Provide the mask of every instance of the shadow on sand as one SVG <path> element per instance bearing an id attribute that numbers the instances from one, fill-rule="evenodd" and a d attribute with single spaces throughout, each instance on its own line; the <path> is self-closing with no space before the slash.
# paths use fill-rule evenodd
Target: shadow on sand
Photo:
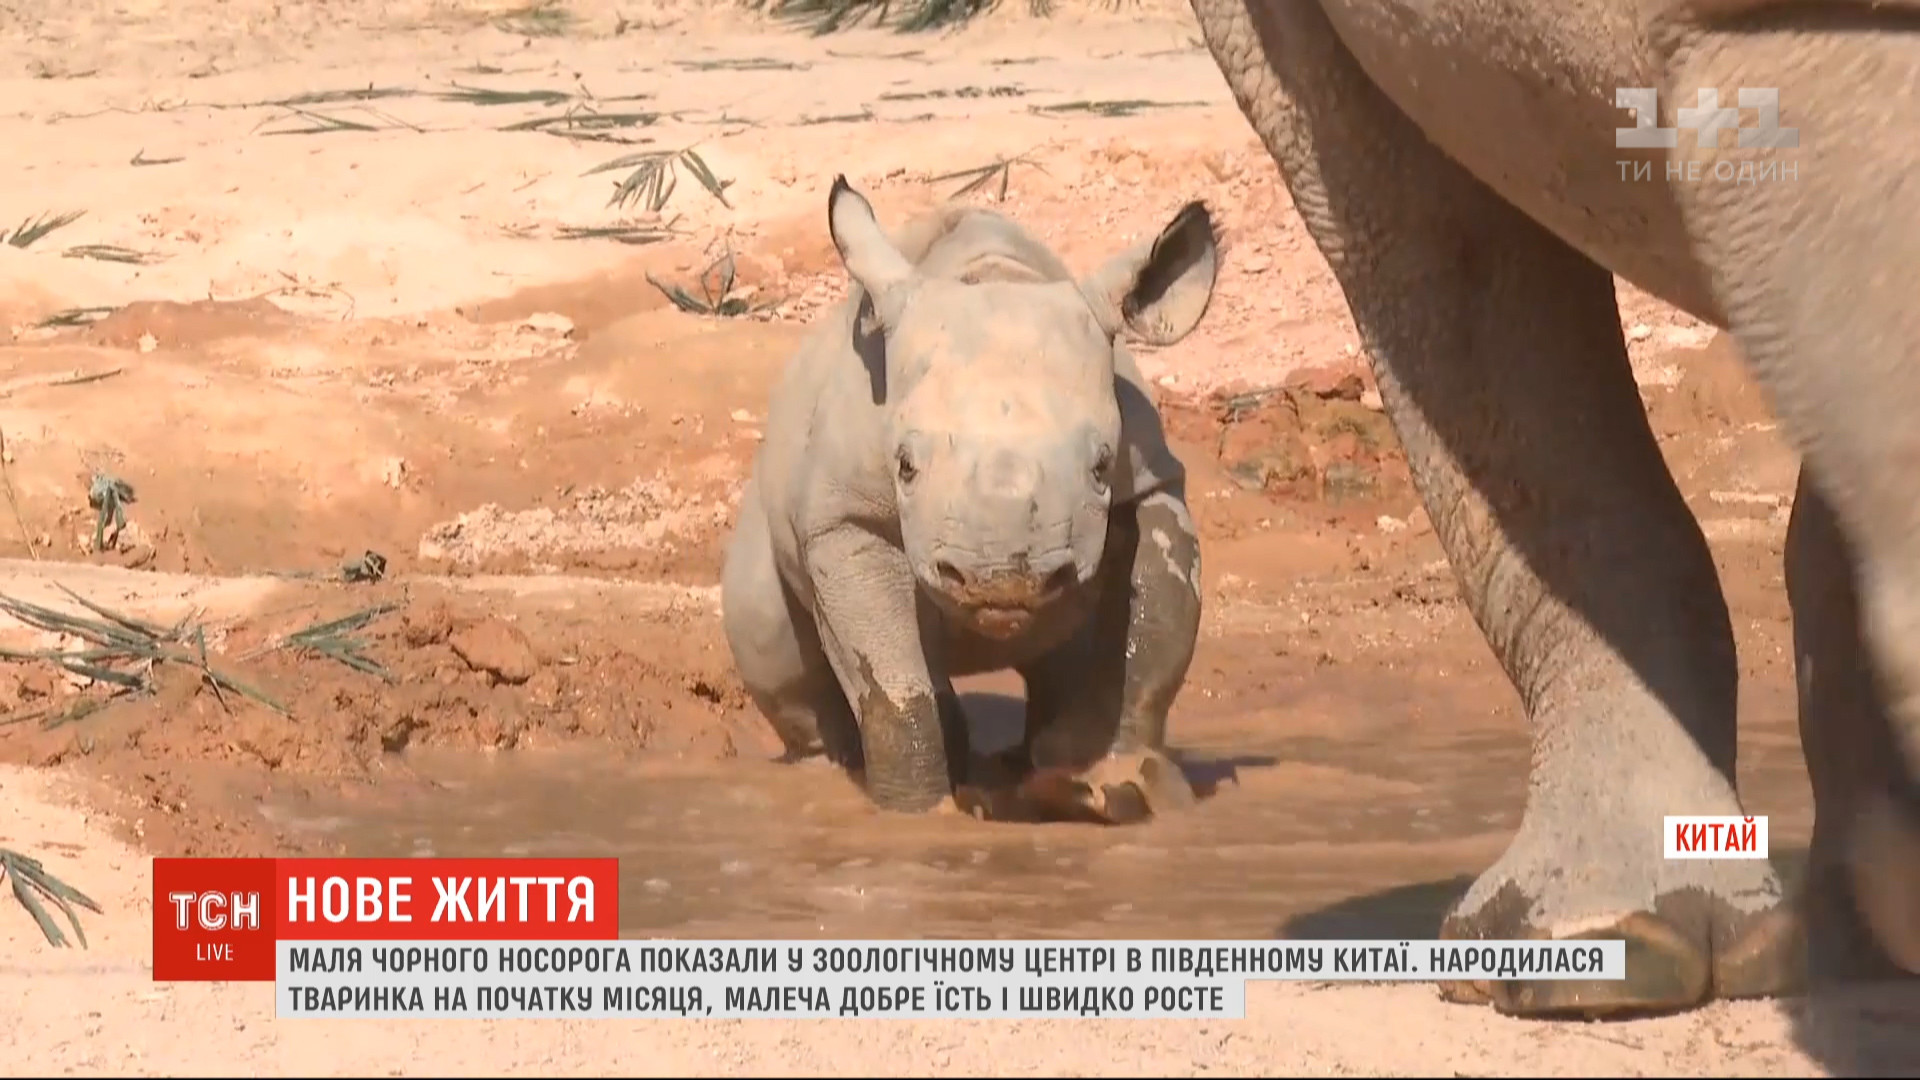
<path id="1" fill-rule="evenodd" d="M 957 695 L 968 722 L 974 754 L 987 754 L 1021 743 L 1024 728 L 1025 706 L 1021 697 L 988 691 L 964 691 Z M 1229 757 L 1205 757 L 1169 747 L 1166 754 L 1180 769 L 1197 797 L 1204 800 L 1216 794 L 1222 786 L 1237 784 L 1240 769 L 1272 767 L 1279 760 L 1269 755 L 1240 755 Z"/>

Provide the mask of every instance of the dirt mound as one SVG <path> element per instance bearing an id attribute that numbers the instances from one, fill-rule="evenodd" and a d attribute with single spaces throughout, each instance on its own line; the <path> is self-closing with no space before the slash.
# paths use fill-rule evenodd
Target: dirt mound
<path id="1" fill-rule="evenodd" d="M 1369 379 L 1356 368 L 1299 371 L 1283 386 L 1237 393 L 1217 392 L 1200 401 L 1171 399 L 1161 406 L 1175 438 L 1211 448 L 1215 458 L 1237 485 L 1287 502 L 1328 503 L 1336 506 L 1408 512 L 1416 501 L 1402 450 Z"/>
<path id="2" fill-rule="evenodd" d="M 554 572 L 570 566 L 586 565 L 604 569 L 630 569 L 638 559 L 634 552 L 659 551 L 669 558 L 679 553 L 679 545 L 710 539 L 731 523 L 732 503 L 693 500 L 659 480 L 646 480 L 613 492 L 597 488 L 574 494 L 570 505 L 558 510 L 541 508 L 510 513 L 491 503 L 430 529 L 421 539 L 417 554 L 425 562 L 445 563 L 465 569 L 522 561 L 534 572 Z"/>
<path id="3" fill-rule="evenodd" d="M 192 854 L 214 854 L 233 843 L 265 854 L 259 830 L 189 829 L 232 811 L 225 801 L 194 796 L 195 778 L 212 771 L 295 783 L 363 780 L 398 763 L 409 748 L 509 749 L 576 744 L 718 761 L 745 751 L 760 757 L 768 739 L 746 720 L 745 700 L 720 641 L 712 590 L 572 581 L 389 582 L 354 588 L 253 579 L 241 594 L 189 579 L 102 570 L 56 576 L 113 616 L 176 628 L 166 639 L 171 661 L 107 665 L 138 684 L 138 691 L 45 665 L 14 664 L 0 673 L 0 756 L 40 766 L 82 763 L 111 775 L 141 777 L 146 799 L 166 813 L 191 817 L 179 830 Z M 38 568 L 8 564 L 0 594 L 86 617 L 71 596 L 56 600 Z M 74 654 L 108 639 L 28 633 L 15 622 L 4 645 Z M 325 629 L 343 619 L 356 623 L 339 632 Z"/>

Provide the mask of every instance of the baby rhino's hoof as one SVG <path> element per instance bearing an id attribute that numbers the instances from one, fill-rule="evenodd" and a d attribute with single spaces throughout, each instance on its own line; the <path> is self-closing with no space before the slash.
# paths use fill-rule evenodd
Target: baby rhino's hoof
<path id="1" fill-rule="evenodd" d="M 1023 797 L 1021 782 L 1032 769 L 1024 750 L 1017 747 L 989 755 L 976 755 L 970 759 L 964 782 L 955 786 L 951 806 L 961 813 L 984 821 L 1033 823 L 1043 820 L 1039 808 L 1029 804 Z"/>
<path id="2" fill-rule="evenodd" d="M 1111 755 L 1083 771 L 1066 768 L 1032 769 L 1018 749 L 991 758 L 975 759 L 969 771 L 968 782 L 955 789 L 952 807 L 981 820 L 1034 823 L 1066 821 L 1116 825 L 1132 824 L 1192 806 L 1197 799 L 1183 772 L 1171 760 L 1153 750 Z"/>
<path id="3" fill-rule="evenodd" d="M 1036 770 L 1021 786 L 1026 800 L 1048 809 L 1053 819 L 1117 825 L 1132 824 L 1191 807 L 1197 799 L 1181 768 L 1158 752 L 1149 750 L 1110 755 L 1080 773 L 1059 769 Z"/>

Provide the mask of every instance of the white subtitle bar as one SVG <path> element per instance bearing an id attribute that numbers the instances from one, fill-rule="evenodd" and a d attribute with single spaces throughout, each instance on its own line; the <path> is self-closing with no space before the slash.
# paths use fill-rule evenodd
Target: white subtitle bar
<path id="1" fill-rule="evenodd" d="M 275 991 L 278 1017 L 391 1018 L 629 1018 L 664 1017 L 761 1018 L 1244 1018 L 1247 981 L 1620 980 L 1626 974 L 1624 941 L 873 941 L 869 942 L 620 940 L 604 942 L 278 942 Z"/>

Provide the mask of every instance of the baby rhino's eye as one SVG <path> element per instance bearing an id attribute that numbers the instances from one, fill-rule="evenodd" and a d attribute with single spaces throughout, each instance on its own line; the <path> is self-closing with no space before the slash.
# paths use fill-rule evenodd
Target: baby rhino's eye
<path id="1" fill-rule="evenodd" d="M 906 446 L 902 445 L 896 449 L 896 467 L 899 480 L 901 484 L 910 484 L 917 476 L 917 469 L 912 460 L 910 452 Z"/>
<path id="2" fill-rule="evenodd" d="M 1103 445 L 1097 451 L 1091 474 L 1096 489 L 1104 493 L 1110 485 L 1114 459 L 1113 448 Z"/>

